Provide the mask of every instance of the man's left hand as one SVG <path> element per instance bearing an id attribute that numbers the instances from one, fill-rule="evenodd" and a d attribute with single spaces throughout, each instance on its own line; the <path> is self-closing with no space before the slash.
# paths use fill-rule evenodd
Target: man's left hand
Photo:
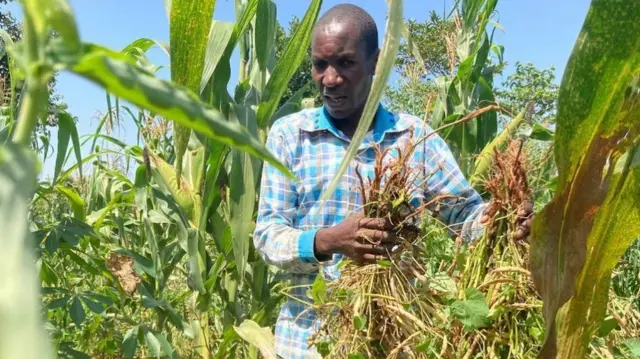
<path id="1" fill-rule="evenodd" d="M 517 213 L 517 228 L 515 234 L 515 240 L 523 240 L 528 239 L 531 232 L 531 228 L 534 215 L 533 210 L 534 206 L 532 201 L 525 201 L 519 209 Z"/>

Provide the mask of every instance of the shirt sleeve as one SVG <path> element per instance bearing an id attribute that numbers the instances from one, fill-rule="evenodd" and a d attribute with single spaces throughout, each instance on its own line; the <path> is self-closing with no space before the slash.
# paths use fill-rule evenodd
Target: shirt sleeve
<path id="1" fill-rule="evenodd" d="M 266 161 L 263 166 L 260 189 L 257 220 L 253 239 L 254 245 L 262 259 L 268 264 L 296 273 L 309 273 L 317 271 L 319 262 L 314 253 L 314 242 L 317 229 L 304 231 L 294 227 L 299 203 L 295 182 Z M 267 138 L 266 147 L 278 159 L 289 168 L 291 168 L 291 158 L 286 148 L 286 143 L 291 143 L 293 139 L 286 139 L 282 132 L 274 125 Z"/>
<path id="2" fill-rule="evenodd" d="M 484 230 L 484 225 L 479 222 L 486 206 L 481 197 L 464 176 L 446 142 L 439 135 L 433 135 L 425 141 L 425 168 L 429 177 L 426 182 L 425 201 L 431 201 L 440 197 L 449 197 L 437 200 L 429 209 L 436 212 L 440 220 L 448 226 L 453 235 L 458 235 L 467 242 L 472 241 L 481 236 Z"/>

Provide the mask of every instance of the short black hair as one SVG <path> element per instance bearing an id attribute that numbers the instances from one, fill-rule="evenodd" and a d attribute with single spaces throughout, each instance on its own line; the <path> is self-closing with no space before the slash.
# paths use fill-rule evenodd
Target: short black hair
<path id="1" fill-rule="evenodd" d="M 365 42 L 367 56 L 371 56 L 379 49 L 378 38 L 378 32 L 376 24 L 370 14 L 363 9 L 353 4 L 340 4 L 331 8 L 320 17 L 315 25 L 316 28 L 334 21 L 342 21 L 347 20 L 355 25 L 360 30 L 360 40 Z"/>

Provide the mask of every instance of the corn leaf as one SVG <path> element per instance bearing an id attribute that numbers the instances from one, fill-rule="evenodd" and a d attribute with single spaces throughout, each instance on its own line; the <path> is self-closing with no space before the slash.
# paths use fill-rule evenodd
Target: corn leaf
<path id="1" fill-rule="evenodd" d="M 49 0 L 43 2 L 46 4 L 43 9 L 42 7 L 38 10 L 45 13 L 48 22 L 51 26 L 60 36 L 71 50 L 75 52 L 79 51 L 81 46 L 80 38 L 72 10 L 67 0 Z"/>
<path id="2" fill-rule="evenodd" d="M 278 104 L 287 87 L 290 80 L 297 70 L 304 59 L 307 50 L 311 41 L 311 35 L 322 4 L 322 0 L 312 0 L 304 17 L 291 39 L 284 53 L 277 63 L 266 86 L 264 93 L 263 100 L 259 107 L 257 114 L 257 121 L 260 128 L 268 125 L 277 109 Z"/>
<path id="3" fill-rule="evenodd" d="M 39 291 L 40 285 L 36 270 L 33 245 L 27 219 L 27 213 L 36 182 L 35 155 L 13 144 L 9 143 L 0 147 L 0 228 L 3 249 L 0 253 L 0 271 L 5 274 L 0 277 L 0 286 L 3 294 L 0 298 L 0 333 L 0 358 L 44 359 L 53 357 L 47 335 L 44 330 L 40 310 L 42 304 Z"/>
<path id="4" fill-rule="evenodd" d="M 84 221 L 86 215 L 85 210 L 85 202 L 80 196 L 74 188 L 66 187 L 61 185 L 57 185 L 55 189 L 66 197 L 70 204 L 74 213 L 74 217 L 79 221 Z"/>
<path id="5" fill-rule="evenodd" d="M 235 332 L 243 339 L 257 348 L 265 359 L 276 359 L 275 348 L 275 339 L 273 334 L 269 328 L 265 327 L 261 327 L 255 322 L 251 320 L 245 320 L 238 326 L 234 326 Z"/>
<path id="6" fill-rule="evenodd" d="M 96 83 L 121 98 L 173 121 L 193 129 L 215 140 L 240 149 L 271 163 L 288 176 L 292 176 L 291 172 L 270 153 L 259 139 L 251 135 L 244 127 L 226 120 L 218 111 L 200 101 L 193 93 L 181 86 L 175 85 L 155 77 L 141 70 L 132 64 L 129 59 L 122 55 L 97 46 L 87 45 L 83 55 L 76 62 L 66 64 L 73 72 Z"/>
<path id="7" fill-rule="evenodd" d="M 58 177 L 66 159 L 67 151 L 72 130 L 71 127 L 75 125 L 71 122 L 70 124 L 65 118 L 61 118 L 59 122 L 56 161 L 55 160 L 54 174 L 53 178 L 52 183 L 56 183 Z"/>
<path id="8" fill-rule="evenodd" d="M 215 0 L 173 0 L 171 4 L 170 20 L 171 70 L 171 81 L 194 92 L 199 92 L 201 79 L 203 73 L 205 56 L 207 48 L 207 39 L 211 26 Z M 191 129 L 178 123 L 174 123 L 174 142 L 176 157 L 175 167 L 177 176 L 181 178 L 183 158 L 188 145 Z"/>
<path id="9" fill-rule="evenodd" d="M 255 40 L 255 48 L 256 56 L 260 71 L 266 71 L 270 55 L 274 50 L 275 34 L 275 30 L 277 11 L 276 5 L 270 0 L 259 0 L 257 12 L 261 16 L 256 16 L 256 28 L 254 32 Z"/>
<path id="10" fill-rule="evenodd" d="M 640 141 L 640 90 L 637 85 L 640 74 L 640 2 L 623 3 L 615 0 L 594 0 L 570 58 L 560 88 L 554 150 L 558 173 L 557 191 L 553 199 L 534 220 L 532 242 L 532 271 L 534 282 L 544 301 L 543 313 L 546 321 L 547 335 L 540 357 L 579 358 L 584 357 L 590 340 L 596 332 L 605 316 L 611 273 L 624 252 L 640 234 L 640 167 L 633 165 L 633 155 L 627 156 L 621 171 L 615 171 L 622 154 L 630 152 Z"/>
<path id="11" fill-rule="evenodd" d="M 490 169 L 493 163 L 494 155 L 496 151 L 500 152 L 505 148 L 524 120 L 525 111 L 522 111 L 517 117 L 513 118 L 505 128 L 492 142 L 485 146 L 481 153 L 476 159 L 474 167 L 474 172 L 470 179 L 470 184 L 474 187 L 478 189 L 482 186 L 484 181 L 487 177 Z"/>
<path id="12" fill-rule="evenodd" d="M 256 180 L 259 176 L 258 172 L 258 165 L 253 158 L 237 150 L 232 150 L 232 163 L 230 177 L 230 220 L 231 232 L 233 236 L 233 248 L 236 265 L 240 278 L 244 277 L 244 272 L 246 268 L 249 253 L 251 224 L 253 218 L 256 192 Z M 232 119 L 239 122 L 250 130 L 252 134 L 257 135 L 257 127 L 255 113 L 251 108 L 234 105 L 234 110 L 232 114 Z"/>
<path id="13" fill-rule="evenodd" d="M 328 187 L 321 197 L 322 204 L 332 195 L 345 172 L 353 159 L 375 116 L 382 94 L 394 65 L 399 46 L 403 28 L 403 4 L 402 0 L 391 0 L 388 2 L 389 12 L 389 16 L 387 22 L 385 38 L 376 69 L 376 74 L 364 109 L 357 128 L 353 136 L 340 166 Z"/>
<path id="14" fill-rule="evenodd" d="M 239 19 L 235 24 L 230 38 L 225 49 L 222 57 L 218 62 L 212 76 L 203 76 L 201 84 L 207 84 L 203 90 L 203 98 L 207 99 L 206 101 L 225 113 L 224 106 L 228 107 L 228 102 L 230 98 L 227 91 L 227 86 L 230 79 L 230 59 L 240 37 L 244 34 L 255 15 L 257 10 L 258 0 L 250 0 L 245 7 L 241 14 Z"/>
<path id="15" fill-rule="evenodd" d="M 218 64 L 223 57 L 234 30 L 234 23 L 219 21 L 214 20 L 211 25 L 206 51 L 204 66 L 200 84 L 200 92 L 202 92 L 215 70 Z"/>

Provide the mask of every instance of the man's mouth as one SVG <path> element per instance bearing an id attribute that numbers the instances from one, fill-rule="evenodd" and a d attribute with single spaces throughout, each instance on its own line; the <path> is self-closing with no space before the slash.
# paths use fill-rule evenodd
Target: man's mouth
<path id="1" fill-rule="evenodd" d="M 346 96 L 336 96 L 324 95 L 325 99 L 329 105 L 334 106 L 340 106 L 344 104 L 346 100 Z"/>

